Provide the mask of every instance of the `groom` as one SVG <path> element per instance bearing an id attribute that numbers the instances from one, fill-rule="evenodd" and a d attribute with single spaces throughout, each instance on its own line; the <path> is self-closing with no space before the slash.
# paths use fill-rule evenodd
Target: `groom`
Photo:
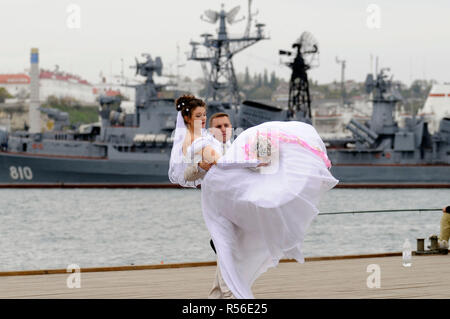
<path id="1" fill-rule="evenodd" d="M 223 154 L 225 154 L 226 150 L 232 145 L 230 140 L 232 135 L 232 125 L 230 120 L 228 114 L 224 113 L 216 113 L 211 116 L 209 123 L 209 129 L 210 131 L 218 141 L 222 143 L 223 147 Z"/>
<path id="2" fill-rule="evenodd" d="M 228 114 L 224 113 L 214 113 L 209 120 L 209 131 L 218 141 L 222 143 L 223 155 L 231 145 L 232 127 Z M 235 298 L 224 281 L 220 272 L 219 265 L 217 265 L 215 279 L 211 290 L 208 297 L 210 299 L 233 299 Z M 201 162 L 187 167 L 184 175 L 186 180 L 195 180 L 203 177 L 210 168 L 212 164 L 203 161 Z M 211 246 L 215 253 L 216 252 L 212 239 L 210 241 Z"/>
<path id="3" fill-rule="evenodd" d="M 210 133 L 214 135 L 217 140 L 222 143 L 223 153 L 224 155 L 227 150 L 231 145 L 232 125 L 230 120 L 228 114 L 224 113 L 216 113 L 211 116 L 209 123 L 209 127 Z M 208 297 L 210 299 L 233 299 L 235 298 L 232 293 L 227 286 L 222 277 L 219 266 L 217 263 L 215 279 L 211 290 Z M 210 241 L 211 246 L 215 253 L 216 253 L 213 241 L 211 239 Z"/>

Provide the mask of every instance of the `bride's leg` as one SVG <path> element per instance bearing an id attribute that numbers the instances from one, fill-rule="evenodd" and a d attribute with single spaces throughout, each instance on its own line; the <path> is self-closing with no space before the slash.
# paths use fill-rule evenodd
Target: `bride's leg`
<path id="1" fill-rule="evenodd" d="M 224 298 L 222 292 L 220 288 L 219 279 L 219 266 L 217 266 L 216 269 L 215 277 L 214 281 L 213 286 L 210 291 L 208 297 L 208 299 L 222 299 Z"/>

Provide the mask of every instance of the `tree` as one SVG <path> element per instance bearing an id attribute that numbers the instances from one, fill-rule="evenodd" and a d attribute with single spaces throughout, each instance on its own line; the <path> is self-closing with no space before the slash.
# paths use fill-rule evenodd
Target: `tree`
<path id="1" fill-rule="evenodd" d="M 271 73 L 269 86 L 274 90 L 276 89 L 280 81 L 276 76 L 275 71 L 272 71 Z"/>
<path id="2" fill-rule="evenodd" d="M 1 87 L 0 88 L 0 103 L 4 103 L 6 98 L 11 98 L 13 97 L 5 88 Z"/>
<path id="3" fill-rule="evenodd" d="M 425 97 L 431 89 L 432 83 L 431 81 L 429 82 L 425 80 L 414 80 L 410 87 L 411 95 L 414 97 Z"/>
<path id="4" fill-rule="evenodd" d="M 259 87 L 256 87 L 252 90 L 249 93 L 248 98 L 253 99 L 262 100 L 266 100 L 270 99 L 272 95 L 272 91 L 269 87 L 263 86 Z"/>
<path id="5" fill-rule="evenodd" d="M 245 69 L 245 74 L 244 83 L 247 85 L 251 84 L 250 83 L 250 76 L 249 71 L 247 66 Z"/>

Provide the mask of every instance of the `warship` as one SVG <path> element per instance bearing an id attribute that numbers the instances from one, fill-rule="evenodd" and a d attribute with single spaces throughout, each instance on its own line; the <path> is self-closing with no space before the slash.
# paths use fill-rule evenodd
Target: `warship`
<path id="1" fill-rule="evenodd" d="M 136 74 L 145 77 L 144 83 L 135 85 L 135 99 L 134 112 L 128 114 L 120 105 L 120 99 L 104 96 L 99 98 L 99 122 L 83 125 L 71 130 L 62 130 L 68 122 L 68 113 L 41 107 L 39 99 L 39 55 L 37 49 L 31 49 L 29 129 L 10 133 L 0 129 L 0 187 L 173 187 L 168 178 L 169 161 L 177 115 L 173 99 L 161 97 L 165 86 L 155 83 L 153 74 L 161 75 L 163 66 L 160 57 L 153 59 L 147 53 L 145 62 L 136 61 Z M 219 24 L 218 36 L 204 35 L 204 45 L 210 50 L 205 56 L 196 51 L 196 43 L 192 42 L 193 52 L 190 59 L 212 64 L 207 91 L 208 113 L 224 110 L 228 112 L 236 111 L 239 98 L 237 83 L 232 64 L 232 56 L 259 41 L 266 38 L 263 33 L 264 24 L 256 23 L 256 32 L 251 32 L 252 17 L 256 14 L 251 12 L 251 0 L 249 0 L 249 15 L 245 35 L 241 37 L 229 37 L 225 25 L 235 23 L 240 6 L 226 12 L 223 6 L 220 11 L 207 10 L 205 13 L 206 21 Z M 42 132 L 40 122 L 40 112 L 46 113 L 54 122 L 53 130 Z M 232 112 L 232 118 L 234 122 L 236 113 Z"/>
<path id="2" fill-rule="evenodd" d="M 361 119 L 352 118 L 346 126 L 353 136 L 346 138 L 323 138 L 327 148 L 328 156 L 333 165 L 331 171 L 340 182 L 337 187 L 450 187 L 450 117 L 444 117 L 440 120 L 439 129 L 432 135 L 428 129 L 429 122 L 423 117 L 414 117 L 405 119 L 405 125 L 401 128 L 394 119 L 395 106 L 402 98 L 396 87 L 386 73 L 390 69 L 381 69 L 376 75 L 368 74 L 365 84 L 367 93 L 372 95 L 372 112 L 369 120 L 362 123 Z M 210 103 L 215 107 L 215 111 L 227 112 L 234 121 L 234 126 L 243 129 L 269 121 L 300 121 L 312 124 L 311 100 L 309 91 L 307 71 L 318 64 L 319 44 L 310 32 L 305 31 L 292 45 L 292 51 L 280 50 L 279 54 L 294 58 L 285 64 L 292 69 L 289 85 L 289 96 L 287 108 L 246 100 L 241 103 L 228 104 L 236 107 L 217 107 L 225 104 L 214 99 Z M 237 83 L 232 83 L 229 87 L 236 87 Z M 216 83 L 212 83 L 212 87 L 219 87 Z"/>
<path id="3" fill-rule="evenodd" d="M 392 80 L 387 74 L 388 68 L 380 70 L 376 75 L 368 74 L 365 82 L 366 92 L 372 95 L 372 112 L 370 120 L 363 123 L 354 119 L 350 120 L 346 127 L 352 134 L 352 138 L 342 139 L 324 139 L 329 157 L 333 165 L 331 170 L 334 176 L 341 181 L 341 187 L 358 185 L 371 187 L 389 187 L 393 186 L 406 187 L 450 187 L 450 117 L 443 117 L 440 121 L 439 128 L 433 135 L 429 132 L 428 123 L 424 117 L 413 116 L 405 119 L 405 125 L 401 128 L 394 119 L 395 106 L 402 98 Z"/>
<path id="4" fill-rule="evenodd" d="M 99 122 L 83 125 L 71 130 L 62 129 L 68 122 L 68 115 L 63 112 L 42 108 L 39 103 L 38 64 L 38 52 L 33 48 L 31 53 L 30 126 L 28 130 L 9 132 L 0 129 L 0 187 L 177 187 L 169 182 L 167 175 L 176 119 L 174 99 L 162 98 L 164 86 L 156 83 L 153 78 L 154 74 L 161 75 L 163 66 L 161 59 L 145 55 L 145 62 L 136 61 L 136 73 L 145 78 L 145 82 L 134 86 L 136 92 L 134 112 L 128 113 L 120 105 L 121 101 L 113 97 L 101 97 L 99 101 Z M 363 124 L 353 118 L 347 125 L 353 136 L 345 139 L 324 139 L 332 165 L 332 173 L 340 182 L 339 187 L 450 187 L 450 117 L 441 118 L 438 130 L 432 135 L 428 130 L 427 123 L 421 116 L 407 119 L 405 127 L 399 127 L 393 116 L 395 105 L 401 98 L 386 75 L 384 69 L 375 76 L 369 75 L 366 80 L 367 92 L 373 95 L 371 120 Z M 237 53 L 261 40 L 267 39 L 263 33 L 263 23 L 256 24 L 257 31 L 252 34 L 250 28 L 253 15 L 250 9 L 250 0 L 247 27 L 242 37 L 229 37 L 225 25 L 234 23 L 239 7 L 226 11 L 206 11 L 204 20 L 210 23 L 219 23 L 217 37 L 203 33 L 204 43 L 192 42 L 191 60 L 201 62 L 207 85 L 206 99 L 208 116 L 216 112 L 225 112 L 229 114 L 236 134 L 249 127 L 268 121 L 301 121 L 312 124 L 311 101 L 309 92 L 307 71 L 318 64 L 319 44 L 309 32 L 304 32 L 292 46 L 292 51 L 280 50 L 280 54 L 293 59 L 285 64 L 292 69 L 289 87 L 289 99 L 287 108 L 241 99 L 231 58 Z M 42 132 L 38 121 L 40 112 L 45 112 L 55 123 L 53 130 Z M 201 54 L 198 49 L 200 44 L 207 50 L 206 54 Z"/>
<path id="5" fill-rule="evenodd" d="M 205 97 L 208 106 L 207 111 L 208 116 L 218 112 L 223 112 L 228 114 L 234 128 L 238 128 L 238 132 L 267 121 L 280 121 L 293 120 L 305 122 L 311 124 L 311 102 L 307 72 L 310 68 L 318 66 L 318 58 L 319 48 L 316 40 L 310 32 L 304 32 L 292 46 L 293 52 L 285 50 L 280 50 L 280 55 L 294 56 L 293 60 L 285 63 L 292 71 L 289 89 L 289 99 L 287 108 L 251 100 L 243 100 L 235 74 L 233 63 L 233 57 L 238 53 L 259 41 L 269 39 L 265 35 L 263 29 L 265 25 L 261 23 L 256 23 L 256 32 L 251 32 L 252 19 L 256 14 L 251 11 L 251 0 L 248 0 L 248 6 L 247 25 L 242 36 L 229 36 L 227 25 L 237 23 L 236 17 L 240 7 L 236 7 L 227 12 L 224 7 L 219 11 L 207 10 L 201 19 L 214 25 L 218 22 L 217 35 L 205 33 L 201 35 L 203 42 L 191 41 L 192 50 L 189 59 L 201 63 L 205 81 L 207 85 Z M 204 52 L 199 52 L 202 47 Z"/>
<path id="6" fill-rule="evenodd" d="M 366 93 L 372 95 L 370 120 L 364 121 L 352 117 L 345 128 L 351 132 L 351 136 L 344 138 L 322 138 L 327 148 L 327 153 L 332 165 L 331 172 L 340 182 L 337 187 L 450 187 L 450 117 L 444 116 L 439 121 L 438 129 L 431 133 L 428 126 L 431 122 L 424 116 L 414 116 L 405 119 L 405 125 L 399 126 L 394 117 L 396 105 L 402 98 L 397 87 L 387 73 L 390 69 L 384 68 L 374 74 L 368 74 L 365 81 Z M 296 120 L 311 124 L 312 117 L 307 72 L 314 64 L 318 53 L 318 43 L 310 33 L 306 32 L 292 45 L 294 52 L 280 50 L 280 54 L 291 56 L 295 55 L 294 59 L 286 64 L 293 69 L 289 87 L 289 99 L 288 108 L 283 110 L 274 106 L 263 106 L 244 101 L 245 115 L 241 113 L 239 123 L 248 125 L 248 118 L 252 119 L 251 125 L 257 125 L 270 119 L 285 121 Z"/>
<path id="7" fill-rule="evenodd" d="M 175 127 L 176 113 L 173 99 L 159 98 L 159 93 L 164 86 L 156 84 L 153 79 L 154 73 L 161 75 L 163 63 L 159 57 L 153 60 L 149 54 L 144 62 L 136 62 L 136 73 L 146 78 L 145 82 L 135 86 L 136 93 L 134 113 L 126 113 L 120 106 L 120 100 L 113 97 L 101 97 L 99 103 L 99 122 L 82 125 L 72 130 L 61 130 L 68 122 L 68 114 L 57 110 L 38 107 L 38 77 L 33 75 L 33 70 L 38 69 L 38 51 L 32 48 L 31 59 L 31 78 L 30 127 L 26 130 L 11 133 L 0 129 L 0 187 L 128 187 L 163 186 L 169 183 L 167 174 L 169 161 L 173 140 L 172 133 Z M 45 112 L 55 123 L 52 131 L 41 132 L 40 125 L 33 120 L 36 111 Z"/>

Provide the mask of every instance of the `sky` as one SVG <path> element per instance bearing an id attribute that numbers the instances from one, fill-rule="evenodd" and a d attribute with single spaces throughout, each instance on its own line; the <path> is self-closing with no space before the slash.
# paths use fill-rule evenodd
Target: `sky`
<path id="1" fill-rule="evenodd" d="M 148 53 L 162 58 L 165 74 L 176 74 L 177 52 L 179 52 L 180 74 L 193 78 L 202 76 L 200 63 L 186 60 L 186 53 L 190 52 L 189 42 L 193 40 L 200 41 L 201 33 L 215 33 L 218 26 L 202 21 L 200 17 L 206 9 L 220 10 L 222 2 L 226 12 L 239 5 L 241 9 L 236 18 L 247 17 L 248 0 L 149 0 L 145 1 L 131 0 L 2 0 L 0 14 L 0 73 L 18 73 L 29 67 L 29 54 L 32 47 L 40 48 L 40 68 L 53 69 L 57 65 L 65 71 L 77 74 L 93 83 L 99 82 L 101 72 L 108 76 L 120 75 L 122 67 L 127 78 L 136 78 L 131 68 L 136 58 L 143 60 L 141 53 Z M 283 64 L 278 53 L 278 49 L 289 49 L 305 30 L 310 32 L 319 42 L 319 66 L 310 70 L 309 77 L 321 83 L 328 83 L 340 80 L 340 66 L 336 61 L 336 57 L 346 60 L 345 78 L 363 82 L 367 73 L 374 69 L 375 56 L 379 57 L 379 67 L 389 67 L 394 78 L 409 85 L 414 79 L 433 79 L 441 83 L 450 82 L 450 0 L 421 1 L 415 0 L 342 0 L 338 1 L 326 0 L 253 0 L 251 8 L 259 13 L 253 20 L 265 24 L 265 32 L 270 39 L 260 41 L 235 56 L 233 61 L 237 73 L 243 72 L 247 66 L 251 74 L 267 70 L 287 79 L 290 75 L 290 69 Z M 246 20 L 231 25 L 228 30 L 232 35 L 244 34 Z"/>

